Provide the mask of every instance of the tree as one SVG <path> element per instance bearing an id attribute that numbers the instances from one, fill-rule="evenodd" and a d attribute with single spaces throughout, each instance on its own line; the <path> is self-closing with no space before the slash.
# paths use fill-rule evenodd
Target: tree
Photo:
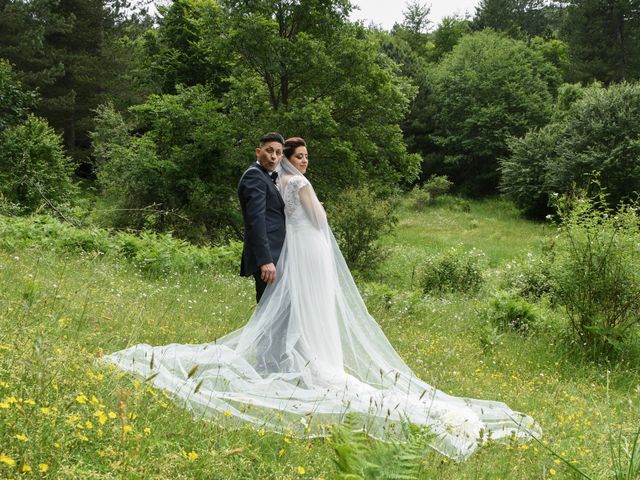
<path id="1" fill-rule="evenodd" d="M 574 80 L 583 82 L 600 81 L 606 84 L 625 80 L 629 81 L 640 78 L 640 0 L 572 0 L 568 2 L 565 22 L 562 31 L 562 38 L 569 44 L 574 73 Z"/>
<path id="2" fill-rule="evenodd" d="M 226 91 L 226 78 L 229 74 L 229 59 L 222 37 L 227 30 L 224 25 L 223 9 L 216 0 L 175 0 L 168 6 L 159 8 L 158 28 L 147 33 L 145 44 L 145 64 L 150 81 L 157 84 L 163 93 L 176 93 L 176 85 L 191 86 L 202 84 L 209 84 L 215 93 L 221 94 Z"/>
<path id="3" fill-rule="evenodd" d="M 599 185 L 607 192 L 611 207 L 634 198 L 640 191 L 640 133 L 640 87 L 636 84 L 622 84 L 603 88 L 596 86 L 578 90 L 573 86 L 564 87 L 557 103 L 563 111 L 557 113 L 553 123 L 541 130 L 531 132 L 522 138 L 510 143 L 511 155 L 501 162 L 502 177 L 501 188 L 509 196 L 527 213 L 533 216 L 541 216 L 548 212 L 549 195 L 568 193 L 575 187 L 586 188 L 594 172 L 600 175 Z"/>
<path id="4" fill-rule="evenodd" d="M 119 58 L 112 55 L 115 50 L 108 48 L 122 32 L 121 27 L 128 22 L 137 22 L 140 18 L 131 13 L 132 8 L 128 0 L 0 0 L 0 55 L 10 60 L 16 67 L 22 81 L 29 88 L 38 90 L 41 98 L 36 111 L 40 115 L 45 117 L 56 130 L 63 133 L 65 147 L 78 159 L 85 160 L 89 144 L 88 133 L 91 123 L 92 110 L 110 94 L 109 88 L 118 84 L 120 92 L 137 91 L 134 83 L 127 80 L 128 73 L 118 67 Z"/>
<path id="5" fill-rule="evenodd" d="M 429 60 L 433 62 L 438 62 L 445 54 L 449 52 L 458 44 L 462 37 L 470 33 L 472 25 L 471 21 L 454 17 L 445 17 L 433 34 L 431 42 L 432 47 L 429 53 Z"/>
<path id="6" fill-rule="evenodd" d="M 27 90 L 16 77 L 11 65 L 6 60 L 0 59 L 0 198 L 17 206 L 16 212 L 31 212 L 42 206 L 48 209 L 56 210 L 59 205 L 69 200 L 75 189 L 71 177 L 73 171 L 72 164 L 64 154 L 60 139 L 45 121 L 32 115 L 31 110 L 35 104 L 37 96 L 35 92 Z"/>
<path id="7" fill-rule="evenodd" d="M 109 222 L 115 227 L 175 232 L 178 236 L 200 243 L 223 240 L 232 228 L 238 231 L 241 221 L 238 210 L 230 207 L 234 205 L 236 196 L 235 187 L 244 165 L 227 153 L 232 144 L 229 124 L 219 102 L 207 86 L 198 85 L 193 87 L 179 87 L 176 94 L 151 95 L 145 103 L 131 108 L 134 124 L 130 128 L 111 107 L 100 108 L 93 135 L 95 155 L 99 160 L 98 181 L 106 200 L 112 207 Z"/>
<path id="8" fill-rule="evenodd" d="M 410 0 L 406 5 L 406 10 L 403 11 L 404 20 L 402 25 L 409 31 L 416 34 L 421 34 L 428 33 L 431 22 L 428 17 L 432 8 L 428 5 L 424 4 L 418 0 Z"/>
<path id="9" fill-rule="evenodd" d="M 481 30 L 487 28 L 506 33 L 515 38 L 526 36 L 549 36 L 559 29 L 559 6 L 544 0 L 481 0 L 477 7 L 473 22 L 475 30 Z"/>
<path id="10" fill-rule="evenodd" d="M 348 23 L 349 3 L 343 0 L 257 1 L 225 1 L 230 27 L 229 57 L 234 59 L 229 92 L 225 100 L 239 145 L 236 154 L 248 159 L 262 131 L 279 129 L 287 134 L 308 137 L 314 161 L 310 170 L 314 184 L 321 195 L 368 180 L 387 189 L 403 181 L 411 181 L 418 174 L 419 158 L 407 153 L 399 125 L 415 93 L 415 88 L 400 75 L 395 64 L 381 52 L 375 38 L 362 27 Z"/>
<path id="11" fill-rule="evenodd" d="M 551 119 L 553 92 L 550 86 L 561 82 L 558 70 L 544 59 L 541 53 L 522 42 L 488 31 L 465 36 L 450 54 L 446 55 L 430 76 L 431 98 L 434 105 L 434 129 L 433 140 L 438 146 L 437 156 L 432 156 L 425 169 L 432 173 L 445 174 L 457 185 L 464 184 L 465 189 L 471 194 L 483 194 L 495 192 L 499 180 L 498 160 L 508 155 L 507 140 L 513 136 L 522 136 L 530 129 L 543 126 Z"/>
<path id="12" fill-rule="evenodd" d="M 29 112 L 34 106 L 36 98 L 35 92 L 25 91 L 22 85 L 17 79 L 9 62 L 0 58 L 0 133 L 9 127 L 21 123 L 26 119 Z"/>

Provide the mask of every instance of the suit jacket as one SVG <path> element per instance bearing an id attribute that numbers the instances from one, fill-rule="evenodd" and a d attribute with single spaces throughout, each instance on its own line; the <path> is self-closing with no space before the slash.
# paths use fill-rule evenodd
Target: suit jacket
<path id="1" fill-rule="evenodd" d="M 244 221 L 244 242 L 240 273 L 243 276 L 249 276 L 258 272 L 261 265 L 272 263 L 276 264 L 279 258 L 285 238 L 285 225 L 284 202 L 278 190 L 266 170 L 255 162 L 243 174 L 238 185 L 238 193 Z"/>

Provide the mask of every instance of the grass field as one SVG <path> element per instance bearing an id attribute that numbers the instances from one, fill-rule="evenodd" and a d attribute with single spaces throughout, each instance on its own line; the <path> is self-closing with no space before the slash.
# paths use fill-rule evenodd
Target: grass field
<path id="1" fill-rule="evenodd" d="M 99 365 L 97 356 L 140 342 L 155 344 L 208 342 L 245 324 L 253 309 L 253 284 L 229 271 L 204 271 L 148 278 L 131 265 L 91 254 L 62 255 L 39 247 L 0 251 L 0 478 L 125 479 L 262 479 L 337 478 L 333 450 L 324 439 L 307 440 L 267 433 L 252 427 L 233 429 L 231 419 L 221 418 L 219 424 L 194 420 L 191 414 L 173 405 L 167 396 L 140 381 Z M 499 400 L 538 419 L 545 432 L 542 444 L 492 445 L 481 449 L 465 463 L 455 464 L 430 451 L 423 459 L 422 479 L 521 479 L 574 478 L 569 462 L 596 478 L 612 478 L 612 447 L 618 447 L 620 432 L 627 437 L 640 422 L 640 368 L 623 363 L 605 366 L 581 360 L 563 346 L 559 334 L 563 328 L 563 315 L 544 304 L 539 306 L 543 326 L 527 338 L 507 332 L 492 350 L 481 344 L 482 314 L 497 287 L 500 272 L 511 261 L 538 251 L 553 229 L 520 219 L 511 204 L 498 200 L 470 203 L 467 210 L 451 199 L 418 213 L 404 202 L 396 232 L 383 240 L 387 251 L 377 276 L 358 281 L 370 310 L 403 358 L 420 377 L 450 394 Z M 418 287 L 421 264 L 427 256 L 459 244 L 462 249 L 478 248 L 487 254 L 487 284 L 477 295 L 423 295 Z M 554 457 L 547 449 L 551 449 L 567 461 Z"/>

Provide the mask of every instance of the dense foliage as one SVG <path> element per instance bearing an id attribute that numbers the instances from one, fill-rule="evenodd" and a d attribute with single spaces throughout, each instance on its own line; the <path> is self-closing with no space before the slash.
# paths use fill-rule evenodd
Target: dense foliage
<path id="1" fill-rule="evenodd" d="M 235 210 L 228 207 L 235 202 L 235 186 L 244 166 L 234 162 L 234 157 L 227 154 L 230 144 L 229 128 L 218 103 L 205 86 L 195 86 L 190 88 L 179 88 L 177 94 L 150 96 L 147 102 L 131 109 L 134 126 L 128 127 L 113 109 L 105 108 L 100 111 L 94 136 L 98 166 L 98 181 L 110 206 L 114 206 L 107 214 L 110 223 L 118 227 L 178 232 L 178 236 L 198 242 L 223 239 L 229 228 L 237 227 L 241 223 Z M 133 129 L 139 134 L 135 135 L 129 129 Z"/>
<path id="2" fill-rule="evenodd" d="M 7 61 L 0 60 L 0 196 L 4 206 L 10 206 L 9 211 L 16 213 L 27 213 L 42 207 L 55 209 L 57 205 L 68 202 L 76 189 L 71 178 L 73 170 L 72 162 L 65 154 L 60 137 L 53 130 L 44 119 L 33 116 L 30 112 L 35 104 L 37 96 L 34 92 L 25 89 L 15 77 L 15 73 Z"/>
<path id="3" fill-rule="evenodd" d="M 516 202 L 523 210 L 531 215 L 541 216 L 549 211 L 549 196 L 553 193 L 567 193 L 576 186 L 585 187 L 594 171 L 599 174 L 601 187 L 608 191 L 610 204 L 615 205 L 620 201 L 633 199 L 640 190 L 640 115 L 640 84 L 620 84 L 605 89 L 595 85 L 582 91 L 569 87 L 559 99 L 558 114 L 555 121 L 539 130 L 529 132 L 524 137 L 510 141 L 511 155 L 501 161 L 502 180 L 501 189 Z"/>
<path id="4" fill-rule="evenodd" d="M 530 129 L 543 126 L 551 117 L 554 90 L 561 80 L 557 69 L 545 60 L 540 52 L 529 47 L 523 42 L 487 31 L 465 36 L 431 73 L 432 102 L 435 106 L 434 120 L 436 124 L 434 137 L 440 151 L 434 158 L 434 168 L 442 173 L 446 173 L 455 184 L 464 183 L 469 191 L 476 193 L 489 193 L 496 188 L 499 178 L 497 167 L 499 159 L 508 155 L 507 140 L 512 136 L 522 136 Z"/>
<path id="5" fill-rule="evenodd" d="M 623 206 L 616 210 L 608 209 L 602 195 L 593 199 L 582 194 L 575 197 L 565 197 L 558 202 L 558 208 L 560 224 L 558 242 L 554 248 L 551 269 L 554 294 L 567 311 L 576 343 L 596 357 L 603 355 L 618 355 L 625 351 L 625 343 L 633 334 L 634 330 L 640 323 L 640 230 L 637 205 Z"/>

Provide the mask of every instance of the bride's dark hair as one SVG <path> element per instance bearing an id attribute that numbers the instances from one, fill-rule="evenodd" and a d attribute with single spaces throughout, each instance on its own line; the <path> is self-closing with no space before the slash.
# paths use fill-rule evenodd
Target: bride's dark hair
<path id="1" fill-rule="evenodd" d="M 306 143 L 304 139 L 300 137 L 292 137 L 285 140 L 283 152 L 286 157 L 290 158 L 298 147 L 305 146 L 306 148 Z"/>

